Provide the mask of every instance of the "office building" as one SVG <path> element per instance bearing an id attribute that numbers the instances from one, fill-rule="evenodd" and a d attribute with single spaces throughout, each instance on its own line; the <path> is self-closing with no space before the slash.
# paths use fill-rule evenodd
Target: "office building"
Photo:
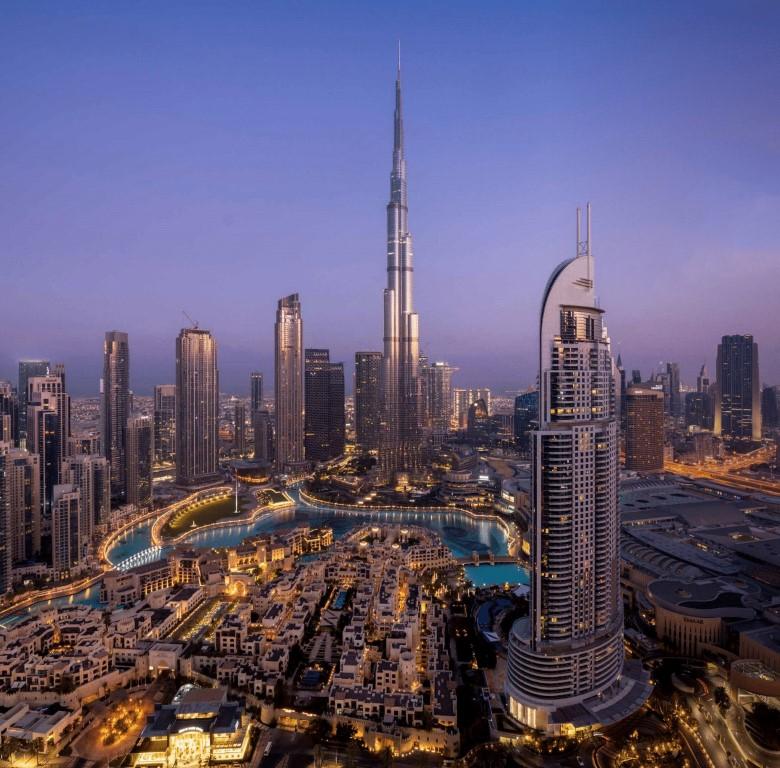
<path id="1" fill-rule="evenodd" d="M 390 190 L 390 200 L 387 206 L 387 286 L 384 291 L 384 346 L 382 383 L 383 391 L 383 430 L 380 461 L 384 473 L 390 478 L 397 472 L 415 471 L 420 468 L 422 461 L 421 386 L 418 376 L 420 354 L 419 343 L 419 318 L 413 306 L 413 258 L 412 239 L 408 227 L 408 205 L 401 90 L 400 60 L 395 89 L 394 140 Z"/>
<path id="2" fill-rule="evenodd" d="M 531 442 L 531 430 L 537 427 L 539 402 L 538 390 L 533 390 L 521 394 L 515 397 L 514 406 L 514 432 L 515 444 L 520 452 L 524 454 L 529 453 Z"/>
<path id="3" fill-rule="evenodd" d="M 294 471 L 302 468 L 304 460 L 304 386 L 303 327 L 299 294 L 292 294 L 279 300 L 276 316 L 275 331 L 275 417 L 276 421 L 275 448 L 277 468 L 282 471 Z"/>
<path id="4" fill-rule="evenodd" d="M 89 543 L 94 538 L 96 526 L 104 525 L 109 520 L 111 499 L 110 466 L 106 457 L 94 455 L 79 455 L 69 457 L 64 461 L 61 476 L 61 484 L 72 485 L 80 490 L 80 515 L 79 528 L 82 541 Z"/>
<path id="5" fill-rule="evenodd" d="M 708 430 L 713 430 L 713 399 L 709 391 L 686 392 L 685 399 L 685 421 L 686 427 L 695 426 Z"/>
<path id="6" fill-rule="evenodd" d="M 246 407 L 244 402 L 236 397 L 233 402 L 233 449 L 240 455 L 244 455 L 246 451 Z"/>
<path id="7" fill-rule="evenodd" d="M 41 489 L 44 520 L 48 520 L 52 502 L 54 488 L 60 481 L 60 474 L 63 462 L 69 454 L 70 446 L 70 398 L 65 389 L 65 374 L 62 366 L 56 366 L 50 375 L 30 377 L 28 381 L 27 406 L 28 414 L 26 423 L 28 449 L 38 455 L 41 475 Z"/>
<path id="8" fill-rule="evenodd" d="M 696 392 L 705 392 L 709 393 L 710 389 L 710 378 L 705 364 L 703 364 L 697 377 L 697 383 Z"/>
<path id="9" fill-rule="evenodd" d="M 127 484 L 127 503 L 132 504 L 139 508 L 146 508 L 152 506 L 153 494 L 154 426 L 153 419 L 148 416 L 138 415 L 132 415 L 128 421 L 127 426 L 126 472 Z"/>
<path id="10" fill-rule="evenodd" d="M 18 400 L 17 395 L 10 382 L 0 380 L 0 442 L 18 445 Z"/>
<path id="11" fill-rule="evenodd" d="M 642 472 L 655 472 L 662 471 L 664 467 L 664 394 L 662 390 L 646 387 L 631 385 L 626 392 L 625 469 Z"/>
<path id="12" fill-rule="evenodd" d="M 735 440 L 757 441 L 761 439 L 761 421 L 758 348 L 751 335 L 729 335 L 723 336 L 717 351 L 714 432 L 728 441 Z"/>
<path id="13" fill-rule="evenodd" d="M 492 412 L 491 407 L 491 391 L 487 388 L 477 388 L 473 389 L 455 388 L 453 392 L 452 406 L 453 420 L 455 428 L 459 430 L 467 429 L 468 423 L 468 416 L 470 407 L 479 400 L 483 400 L 489 416 Z"/>
<path id="14" fill-rule="evenodd" d="M 354 394 L 356 441 L 360 448 L 366 451 L 375 451 L 379 450 L 382 425 L 382 397 L 381 393 L 382 353 L 378 352 L 365 351 L 355 353 L 355 371 Z"/>
<path id="15" fill-rule="evenodd" d="M 130 411 L 129 368 L 129 346 L 127 333 L 116 331 L 110 331 L 105 334 L 103 349 L 103 377 L 101 385 L 101 409 L 102 443 L 103 452 L 111 467 L 111 492 L 113 498 L 123 502 L 126 498 L 126 429 Z"/>
<path id="16" fill-rule="evenodd" d="M 207 485 L 219 480 L 218 444 L 219 400 L 219 377 L 217 361 L 217 344 L 210 332 L 197 327 L 182 329 L 176 340 L 176 449 L 175 453 L 177 484 L 187 487 Z"/>
<path id="17" fill-rule="evenodd" d="M 252 421 L 254 438 L 254 460 L 263 462 L 273 463 L 274 459 L 274 420 L 268 410 L 259 410 L 252 415 Z"/>
<path id="18" fill-rule="evenodd" d="M 263 399 L 263 373 L 255 371 L 250 374 L 250 416 L 255 413 L 264 410 Z"/>
<path id="19" fill-rule="evenodd" d="M 6 531 L 8 552 L 13 563 L 33 560 L 41 555 L 41 477 L 39 463 L 39 456 L 24 449 L 14 448 L 7 443 L 0 443 L 0 462 L 2 466 L 0 481 L 0 495 L 7 506 L 8 514 L 8 526 Z"/>
<path id="20" fill-rule="evenodd" d="M 13 546 L 12 541 L 12 506 L 9 497 L 10 482 L 8 475 L 8 451 L 13 450 L 8 442 L 0 442 L 0 596 L 3 596 L 11 591 L 12 587 Z"/>
<path id="21" fill-rule="evenodd" d="M 64 580 L 71 577 L 82 561 L 82 557 L 86 555 L 86 548 L 83 544 L 80 529 L 81 507 L 80 491 L 77 486 L 66 484 L 59 484 L 54 487 L 51 517 L 51 562 L 55 580 Z"/>
<path id="22" fill-rule="evenodd" d="M 29 392 L 28 387 L 28 382 L 30 378 L 35 377 L 48 376 L 50 367 L 49 361 L 39 360 L 26 360 L 19 362 L 18 369 L 18 385 L 17 389 L 18 403 L 18 419 L 17 438 L 21 447 L 21 443 L 27 436 L 27 418 L 28 396 Z"/>
<path id="23" fill-rule="evenodd" d="M 306 349 L 304 381 L 305 397 L 305 454 L 307 461 L 320 462 L 327 461 L 340 455 L 344 452 L 345 432 L 344 393 L 344 376 L 342 363 L 331 363 L 328 349 Z"/>
<path id="24" fill-rule="evenodd" d="M 176 384 L 171 384 L 155 385 L 154 392 L 154 442 L 155 462 L 172 462 L 175 458 L 176 434 Z"/>
<path id="25" fill-rule="evenodd" d="M 434 438 L 434 445 L 440 444 L 445 436 L 449 433 L 451 426 L 452 392 L 452 375 L 457 369 L 446 362 L 435 362 L 425 368 L 426 380 L 426 405 L 427 425 Z"/>
<path id="26" fill-rule="evenodd" d="M 762 417 L 762 427 L 766 430 L 773 430 L 780 426 L 780 418 L 778 406 L 778 391 L 777 387 L 765 386 L 762 391 L 762 403 L 761 407 Z"/>
<path id="27" fill-rule="evenodd" d="M 624 669 L 622 601 L 619 582 L 618 445 L 615 381 L 603 312 L 595 298 L 590 240 L 590 212 L 588 208 L 587 238 L 581 243 L 578 211 L 577 256 L 558 265 L 546 287 L 540 320 L 540 391 L 539 428 L 533 432 L 530 615 L 515 622 L 510 632 L 506 685 L 509 714 L 525 726 L 556 734 L 615 721 L 641 707 L 651 690 L 645 675 Z"/>

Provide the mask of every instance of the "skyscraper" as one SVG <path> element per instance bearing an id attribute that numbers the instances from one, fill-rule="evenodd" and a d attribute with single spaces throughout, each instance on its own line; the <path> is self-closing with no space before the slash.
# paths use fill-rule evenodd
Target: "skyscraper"
<path id="1" fill-rule="evenodd" d="M 697 378 L 697 392 L 709 392 L 710 386 L 710 380 L 708 372 L 705 363 L 701 367 L 699 374 Z"/>
<path id="2" fill-rule="evenodd" d="M 56 580 L 67 579 L 72 575 L 72 571 L 78 567 L 84 554 L 82 538 L 80 529 L 81 509 L 81 502 L 80 491 L 78 487 L 70 484 L 59 484 L 54 487 L 52 506 L 51 521 L 51 553 L 51 562 Z"/>
<path id="3" fill-rule="evenodd" d="M 234 449 L 239 455 L 243 455 L 246 451 L 246 409 L 244 401 L 235 397 L 233 404 L 233 425 L 234 429 L 233 434 L 234 435 L 233 444 Z"/>
<path id="4" fill-rule="evenodd" d="M 681 403 L 680 382 L 679 363 L 666 362 L 666 371 L 669 384 L 669 412 L 674 418 L 681 416 L 683 412 Z"/>
<path id="5" fill-rule="evenodd" d="M 588 208 L 587 238 L 581 243 L 578 211 L 577 256 L 556 267 L 544 292 L 540 321 L 540 384 L 539 427 L 532 436 L 533 508 L 530 533 L 532 566 L 529 617 L 517 620 L 510 633 L 506 686 L 510 715 L 530 727 L 558 734 L 569 727 L 611 722 L 642 705 L 651 688 L 644 680 L 635 680 L 624 669 L 622 600 L 619 586 L 618 441 L 615 382 L 609 343 L 602 311 L 595 299 L 590 241 L 590 212 Z"/>
<path id="6" fill-rule="evenodd" d="M 727 440 L 751 440 L 756 441 L 761 439 L 761 421 L 758 355 L 758 348 L 751 335 L 728 335 L 723 337 L 717 351 L 714 432 Z"/>
<path id="7" fill-rule="evenodd" d="M 414 470 L 420 466 L 422 459 L 422 442 L 420 384 L 418 379 L 419 349 L 419 318 L 413 307 L 413 259 L 412 240 L 408 227 L 408 207 L 401 92 L 400 61 L 399 57 L 395 92 L 394 141 L 389 202 L 387 206 L 387 286 L 384 292 L 383 424 L 383 435 L 380 458 L 385 473 L 391 476 L 396 472 Z"/>
<path id="8" fill-rule="evenodd" d="M 457 369 L 453 367 L 447 362 L 438 361 L 426 367 L 426 373 L 427 381 L 425 389 L 427 398 L 426 411 L 429 421 L 428 425 L 434 438 L 434 444 L 440 444 L 451 428 L 452 388 L 452 375 Z"/>
<path id="9" fill-rule="evenodd" d="M 664 466 L 664 396 L 662 390 L 632 385 L 627 390 L 625 402 L 626 420 L 625 443 L 625 469 L 634 471 L 649 472 L 663 471 Z"/>
<path id="10" fill-rule="evenodd" d="M 155 385 L 154 392 L 154 442 L 155 460 L 159 462 L 168 462 L 174 459 L 175 455 L 176 423 L 176 384 L 171 384 Z"/>
<path id="11" fill-rule="evenodd" d="M 515 397 L 514 406 L 514 431 L 515 443 L 519 451 L 525 454 L 529 451 L 531 443 L 531 430 L 537 426 L 537 422 L 539 407 L 539 399 L 538 390 L 533 390 L 521 394 Z"/>
<path id="12" fill-rule="evenodd" d="M 140 415 L 135 415 L 128 418 L 127 429 L 126 460 L 127 502 L 141 508 L 151 506 L 153 497 L 153 476 L 154 426 L 151 417 Z"/>
<path id="13" fill-rule="evenodd" d="M 299 294 L 292 294 L 279 300 L 276 316 L 275 331 L 275 368 L 276 466 L 283 471 L 299 469 L 304 461 L 304 390 L 303 327 Z"/>
<path id="14" fill-rule="evenodd" d="M 711 430 L 713 427 L 713 408 L 712 397 L 708 391 L 686 392 L 685 401 L 685 422 L 686 426 L 697 426 L 703 429 Z"/>
<path id="15" fill-rule="evenodd" d="M 80 492 L 80 520 L 79 524 L 80 534 L 83 542 L 88 542 L 92 539 L 96 526 L 107 523 L 110 512 L 110 465 L 105 457 L 94 455 L 79 455 L 69 457 L 64 461 L 61 476 L 62 483 L 77 487 Z"/>
<path id="16" fill-rule="evenodd" d="M 51 508 L 54 486 L 60 482 L 60 474 L 63 462 L 70 452 L 70 398 L 65 389 L 65 376 L 63 366 L 56 366 L 50 375 L 28 378 L 27 407 L 28 411 L 27 424 L 27 441 L 30 450 L 39 455 L 39 467 L 41 474 L 41 490 L 43 509 L 43 518 L 48 521 Z"/>
<path id="17" fill-rule="evenodd" d="M 254 460 L 271 463 L 274 461 L 274 437 L 273 420 L 268 410 L 259 410 L 253 414 L 252 419 L 254 438 Z"/>
<path id="18" fill-rule="evenodd" d="M 130 410 L 129 369 L 129 349 L 127 332 L 110 331 L 105 334 L 103 354 L 103 370 L 101 408 L 102 442 L 103 452 L 111 467 L 111 492 L 113 498 L 121 500 L 126 499 L 126 431 Z"/>
<path id="19" fill-rule="evenodd" d="M 10 382 L 6 381 L 0 381 L 0 442 L 16 445 L 18 444 L 18 398 Z"/>
<path id="20" fill-rule="evenodd" d="M 250 416 L 257 412 L 263 410 L 263 373 L 255 371 L 250 373 Z"/>
<path id="21" fill-rule="evenodd" d="M 305 455 L 307 460 L 316 462 L 327 461 L 343 453 L 345 421 L 344 404 L 344 376 L 342 363 L 331 363 L 328 349 L 306 349 L 304 381 L 305 397 Z"/>
<path id="22" fill-rule="evenodd" d="M 355 353 L 355 371 L 354 394 L 356 439 L 357 443 L 364 451 L 375 451 L 379 449 L 381 432 L 381 410 L 382 406 L 381 387 L 382 363 L 383 356 L 381 352 L 364 351 Z"/>
<path id="23" fill-rule="evenodd" d="M 176 453 L 177 483 L 184 486 L 196 486 L 209 484 L 219 479 L 218 449 L 219 391 L 219 376 L 217 364 L 217 346 L 211 332 L 197 327 L 182 329 L 176 340 Z"/>
<path id="24" fill-rule="evenodd" d="M 49 372 L 49 362 L 42 360 L 28 360 L 19 362 L 18 371 L 18 385 L 17 389 L 18 403 L 18 421 L 17 438 L 21 443 L 27 436 L 27 411 L 29 390 L 28 385 L 29 378 L 34 377 L 46 376 Z"/>
<path id="25" fill-rule="evenodd" d="M 780 415 L 778 405 L 778 391 L 776 387 L 766 386 L 762 389 L 761 398 L 762 428 L 769 430 L 774 429 L 780 426 Z"/>
<path id="26" fill-rule="evenodd" d="M 0 460 L 4 465 L 4 479 L 0 477 L 0 497 L 4 498 L 9 510 L 8 549 L 13 562 L 20 562 L 37 558 L 41 551 L 41 498 L 39 456 L 26 450 L 13 448 L 7 444 L 0 444 Z"/>
<path id="27" fill-rule="evenodd" d="M 457 388 L 453 390 L 452 404 L 453 419 L 457 429 L 466 429 L 468 424 L 468 415 L 470 407 L 475 403 L 480 400 L 484 402 L 489 416 L 492 412 L 491 402 L 492 403 L 491 391 L 487 388 L 479 388 L 471 389 Z"/>

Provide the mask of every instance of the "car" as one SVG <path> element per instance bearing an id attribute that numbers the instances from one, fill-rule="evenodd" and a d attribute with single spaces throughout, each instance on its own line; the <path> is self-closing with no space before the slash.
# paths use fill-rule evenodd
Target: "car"
<path id="1" fill-rule="evenodd" d="M 264 757 L 266 757 L 270 755 L 273 744 L 273 742 L 269 741 L 266 746 L 263 753 Z"/>

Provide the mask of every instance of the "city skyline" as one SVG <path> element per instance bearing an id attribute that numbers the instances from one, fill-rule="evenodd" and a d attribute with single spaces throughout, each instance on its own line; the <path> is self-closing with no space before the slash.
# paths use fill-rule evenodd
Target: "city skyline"
<path id="1" fill-rule="evenodd" d="M 330 348 L 334 360 L 351 361 L 356 351 L 375 348 L 381 333 L 381 248 L 375 243 L 386 195 L 388 106 L 396 21 L 374 11 L 363 40 L 353 37 L 361 13 L 345 28 L 315 37 L 316 11 L 306 21 L 292 52 L 305 54 L 297 64 L 283 48 L 293 34 L 285 14 L 271 13 L 264 22 L 281 41 L 250 41 L 237 25 L 257 18 L 248 10 L 220 23 L 238 45 L 228 53 L 223 36 L 202 65 L 186 57 L 205 16 L 188 17 L 169 54 L 154 46 L 175 19 L 163 12 L 154 31 L 128 7 L 118 14 L 77 13 L 116 46 L 111 85 L 85 65 L 106 44 L 79 36 L 72 18 L 52 12 L 37 33 L 52 49 L 41 57 L 22 57 L 29 30 L 24 12 L 10 13 L 6 50 L 18 78 L 4 85 L 12 119 L 0 129 L 16 152 L 7 179 L 8 277 L 22 287 L 24 264 L 40 264 L 35 293 L 41 322 L 19 322 L 32 294 L 19 288 L 0 309 L 0 322 L 15 329 L 0 346 L 0 376 L 14 380 L 17 359 L 34 358 L 65 362 L 73 396 L 97 395 L 103 330 L 120 327 L 130 335 L 134 360 L 131 388 L 148 395 L 155 384 L 174 381 L 174 341 L 185 309 L 212 331 L 220 346 L 223 391 L 245 394 L 249 370 L 263 370 L 272 384 L 272 317 L 277 296 L 296 291 L 307 308 L 307 345 Z M 405 97 L 415 118 L 408 131 L 418 256 L 417 304 L 423 311 L 421 348 L 431 361 L 446 360 L 459 369 L 453 384 L 516 391 L 534 383 L 533 325 L 545 277 L 566 245 L 555 225 L 578 197 L 589 197 L 600 212 L 595 254 L 607 266 L 600 299 L 611 308 L 614 352 L 643 373 L 662 360 L 680 361 L 682 381 L 691 385 L 702 362 L 714 369 L 717 343 L 724 334 L 752 334 L 762 351 L 761 383 L 780 379 L 780 355 L 769 312 L 776 269 L 772 228 L 778 205 L 772 189 L 778 162 L 769 136 L 761 133 L 777 111 L 767 81 L 776 55 L 764 30 L 749 26 L 723 6 L 710 13 L 708 34 L 682 40 L 696 14 L 685 8 L 671 22 L 638 9 L 600 21 L 552 10 L 492 11 L 479 18 L 479 37 L 457 30 L 458 8 L 432 38 L 430 16 L 419 10 L 403 28 Z M 573 34 L 590 34 L 606 45 L 602 53 L 567 53 Z M 120 22 L 135 23 L 133 41 L 149 47 L 149 60 L 139 61 L 119 35 Z M 717 89 L 745 119 L 712 120 Z M 303 122 L 283 140 L 273 112 L 287 123 L 314 109 L 323 119 Z M 126 109 L 133 113 L 135 127 L 156 135 L 148 146 L 119 123 Z M 616 30 L 649 54 L 649 63 L 635 64 Z M 182 114 L 160 108 L 161 90 L 180 74 L 171 102 Z M 284 88 L 246 74 L 248 62 L 263 72 L 279 72 Z M 325 219 L 349 220 L 349 236 L 340 231 L 322 236 Z M 209 66 L 201 99 L 194 99 L 193 78 Z M 65 99 L 84 122 L 63 121 L 59 109 Z M 322 65 L 332 73 L 326 89 L 311 72 Z M 311 226 L 300 228 L 292 216 L 299 203 Z M 214 105 L 224 107 L 208 131 L 203 123 Z M 330 270 L 321 268 L 321 254 L 339 253 Z M 556 62 L 544 52 L 544 42 L 555 42 Z M 57 53 L 68 53 L 67 63 L 54 70 Z M 127 139 L 121 159 L 110 148 Z M 338 183 L 321 192 L 338 167 Z M 343 21 L 340 10 L 328 23 L 333 29 Z M 56 147 L 40 130 L 57 133 Z M 140 86 L 159 72 L 161 83 Z M 748 52 L 766 66 L 743 61 Z M 307 185 L 296 183 L 305 164 Z M 112 270 L 95 269 L 102 258 Z"/>

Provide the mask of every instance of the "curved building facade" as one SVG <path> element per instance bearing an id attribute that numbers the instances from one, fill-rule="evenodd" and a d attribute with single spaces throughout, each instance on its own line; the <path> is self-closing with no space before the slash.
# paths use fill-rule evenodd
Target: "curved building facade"
<path id="1" fill-rule="evenodd" d="M 578 210 L 578 255 L 556 268 L 546 288 L 540 318 L 540 369 L 539 428 L 532 437 L 533 511 L 530 531 L 532 568 L 529 617 L 516 622 L 511 632 L 506 688 L 511 716 L 525 725 L 555 733 L 618 720 L 641 705 L 650 691 L 645 677 L 624 674 L 623 619 L 619 581 L 618 446 L 615 375 L 603 313 L 595 300 L 590 242 L 590 209 L 586 240 L 581 242 Z"/>

